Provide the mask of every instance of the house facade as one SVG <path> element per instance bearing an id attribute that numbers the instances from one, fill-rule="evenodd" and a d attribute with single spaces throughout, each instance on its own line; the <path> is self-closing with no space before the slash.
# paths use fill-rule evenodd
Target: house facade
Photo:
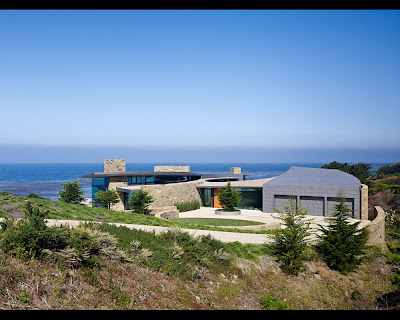
<path id="1" fill-rule="evenodd" d="M 99 205 L 95 194 L 100 190 L 115 190 L 119 193 L 120 199 L 119 203 L 112 205 L 111 210 L 130 210 L 129 201 L 131 196 L 141 188 L 148 191 L 155 199 L 149 208 L 155 213 L 173 209 L 176 203 L 194 200 L 199 200 L 202 206 L 220 208 L 221 206 L 218 200 L 218 193 L 226 187 L 227 181 L 231 182 L 232 187 L 241 191 L 242 198 L 238 206 L 239 209 L 259 210 L 268 213 L 274 213 L 276 208 L 281 210 L 291 195 L 300 205 L 309 210 L 307 214 L 321 216 L 330 216 L 338 193 L 341 189 L 346 199 L 346 202 L 353 211 L 353 217 L 359 219 L 368 219 L 368 188 L 353 176 L 338 170 L 313 168 L 293 167 L 278 177 L 261 179 L 248 179 L 249 173 L 242 173 L 240 167 L 233 167 L 225 174 L 208 174 L 191 172 L 190 166 L 154 166 L 154 171 L 140 172 L 126 172 L 126 164 L 124 159 L 105 159 L 104 164 L 104 172 L 92 173 L 83 177 L 92 179 L 92 205 Z"/>

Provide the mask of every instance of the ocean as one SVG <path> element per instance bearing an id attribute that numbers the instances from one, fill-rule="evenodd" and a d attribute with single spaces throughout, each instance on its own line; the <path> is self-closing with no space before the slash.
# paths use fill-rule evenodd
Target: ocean
<path id="1" fill-rule="evenodd" d="M 83 189 L 87 198 L 91 198 L 91 179 L 84 178 L 81 176 L 92 173 L 103 171 L 103 163 L 66 163 L 62 164 L 58 163 L 50 164 L 0 164 L 0 191 L 6 191 L 11 194 L 26 196 L 30 193 L 35 193 L 42 197 L 56 200 L 59 192 L 63 187 L 60 183 L 70 182 L 76 179 L 83 185 Z M 184 165 L 191 165 L 191 172 L 206 173 L 230 173 L 230 167 L 242 167 L 242 173 L 251 173 L 249 179 L 267 178 L 277 176 L 288 170 L 292 166 L 302 166 L 319 168 L 325 163 L 185 163 Z M 154 165 L 159 165 L 159 163 L 126 163 L 126 171 L 154 171 Z M 375 163 L 371 163 L 372 168 L 371 173 L 374 173 L 381 166 L 388 164 Z"/>

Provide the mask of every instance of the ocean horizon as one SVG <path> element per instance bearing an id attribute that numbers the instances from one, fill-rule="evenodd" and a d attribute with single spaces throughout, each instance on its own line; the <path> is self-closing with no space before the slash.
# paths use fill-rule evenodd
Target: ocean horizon
<path id="1" fill-rule="evenodd" d="M 42 197 L 57 200 L 58 193 L 63 187 L 60 183 L 70 182 L 76 179 L 83 185 L 86 199 L 91 197 L 91 179 L 83 178 L 84 175 L 96 172 L 103 172 L 103 163 L 8 163 L 0 163 L 0 192 L 5 191 L 11 194 L 17 195 L 26 196 L 30 193 L 34 193 Z M 153 171 L 155 165 L 187 165 L 191 166 L 191 171 L 198 173 L 230 173 L 230 167 L 242 167 L 242 173 L 246 173 L 250 174 L 249 179 L 269 178 L 277 176 L 285 172 L 292 166 L 301 166 L 319 168 L 326 163 L 183 163 L 126 163 L 126 171 Z M 371 163 L 372 168 L 371 173 L 373 173 L 380 167 L 389 163 Z"/>

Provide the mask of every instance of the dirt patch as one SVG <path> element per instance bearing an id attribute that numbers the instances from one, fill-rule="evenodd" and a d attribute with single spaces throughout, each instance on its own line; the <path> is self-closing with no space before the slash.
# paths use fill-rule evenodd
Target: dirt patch
<path id="1" fill-rule="evenodd" d="M 10 212 L 14 218 L 23 218 L 24 216 L 24 212 L 20 207 L 19 209 L 20 203 L 5 203 L 7 204 L 3 204 L 0 208 L 0 210 L 7 212 Z"/>

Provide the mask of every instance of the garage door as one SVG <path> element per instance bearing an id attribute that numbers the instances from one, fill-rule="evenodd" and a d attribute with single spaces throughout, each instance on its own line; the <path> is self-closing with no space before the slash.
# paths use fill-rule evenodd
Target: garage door
<path id="1" fill-rule="evenodd" d="M 278 209 L 283 212 L 284 212 L 283 204 L 284 205 L 288 205 L 288 204 L 290 197 L 289 195 L 274 195 L 274 208 Z M 294 198 L 296 200 L 297 200 L 295 196 Z"/>
<path id="2" fill-rule="evenodd" d="M 300 196 L 300 204 L 303 208 L 308 209 L 309 209 L 308 213 L 309 215 L 322 216 L 324 215 L 324 198 L 322 197 L 304 196 Z"/>
<path id="3" fill-rule="evenodd" d="M 327 208 L 328 206 L 327 216 L 331 216 L 334 211 L 335 211 L 334 207 L 337 203 L 337 198 L 332 197 L 328 197 L 327 200 Z M 350 210 L 354 210 L 354 199 L 352 198 L 346 198 L 346 200 L 345 204 L 349 206 Z M 350 216 L 353 216 L 353 212 L 350 212 Z"/>

